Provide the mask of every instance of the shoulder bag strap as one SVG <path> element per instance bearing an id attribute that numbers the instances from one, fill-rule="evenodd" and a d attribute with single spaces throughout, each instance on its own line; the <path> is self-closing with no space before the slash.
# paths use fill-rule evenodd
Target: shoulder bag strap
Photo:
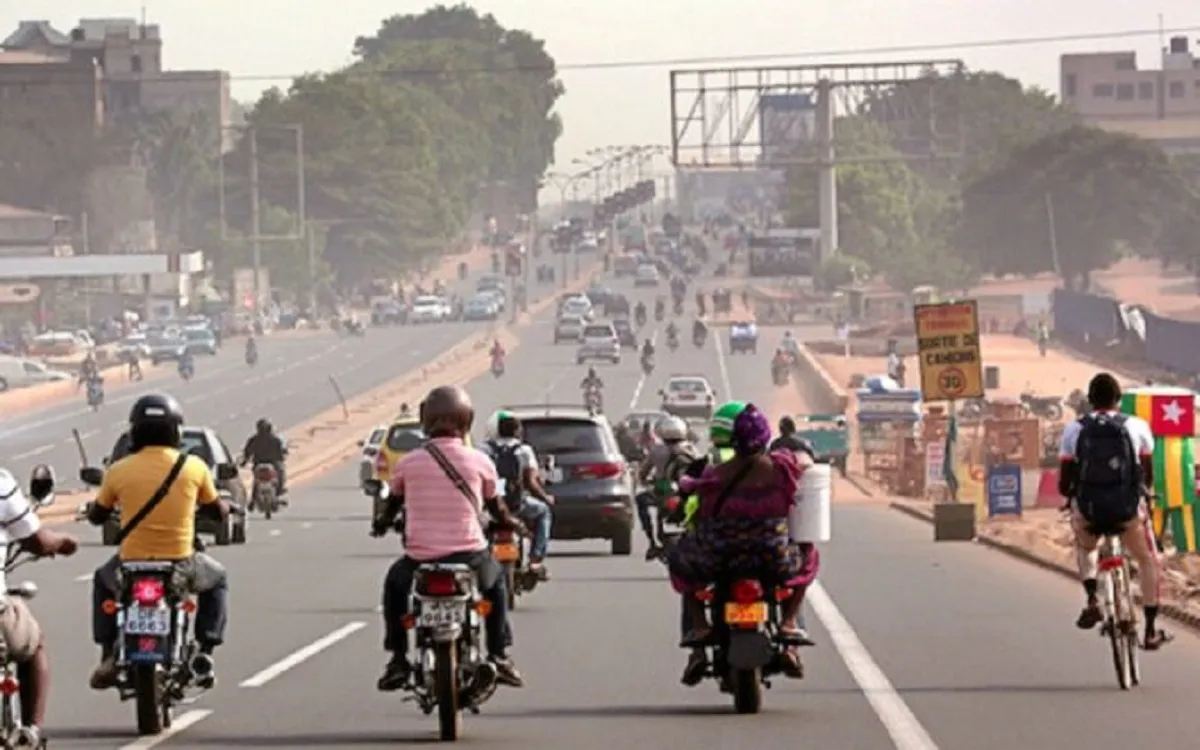
<path id="1" fill-rule="evenodd" d="M 713 517 L 718 517 L 725 503 L 735 489 L 746 477 L 753 468 L 753 463 L 749 462 L 736 473 L 722 489 L 714 504 Z"/>
<path id="2" fill-rule="evenodd" d="M 181 453 L 158 489 L 145 505 L 141 507 L 125 526 L 119 530 L 116 539 L 116 544 L 120 545 L 123 540 L 139 526 L 143 521 L 165 498 L 182 469 L 189 455 L 185 453 Z"/>
<path id="3" fill-rule="evenodd" d="M 424 447 L 426 451 L 438 464 L 446 476 L 466 498 L 474 504 L 481 503 L 461 474 L 433 442 L 427 442 Z"/>

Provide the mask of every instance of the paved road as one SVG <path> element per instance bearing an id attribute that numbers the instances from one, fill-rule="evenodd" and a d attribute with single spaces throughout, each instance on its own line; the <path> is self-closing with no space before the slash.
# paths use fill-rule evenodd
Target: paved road
<path id="1" fill-rule="evenodd" d="M 677 683 L 684 655 L 677 647 L 677 605 L 658 566 L 642 562 L 640 547 L 628 558 L 611 558 L 600 543 L 557 543 L 552 563 L 553 581 L 524 600 L 515 616 L 516 656 L 529 684 L 523 691 L 504 691 L 467 722 L 467 741 L 501 748 L 611 748 L 616 738 L 630 746 L 794 748 L 1040 750 L 1073 746 L 1115 750 L 1137 745 L 1179 749 L 1195 745 L 1189 717 L 1200 676 L 1200 640 L 1184 633 L 1168 653 L 1143 660 L 1146 687 L 1126 695 L 1116 690 L 1104 642 L 1074 630 L 1078 587 L 974 545 L 932 545 L 929 527 L 870 503 L 851 503 L 835 509 L 836 541 L 825 546 L 823 587 L 810 596 L 811 628 L 820 646 L 807 651 L 808 680 L 775 682 L 760 716 L 737 717 L 711 683 L 687 690 Z M 428 742 L 436 735 L 434 720 L 373 687 L 382 661 L 378 604 L 380 579 L 397 549 L 395 540 L 369 540 L 366 501 L 356 492 L 353 468 L 347 466 L 319 483 L 297 490 L 294 507 L 278 520 L 255 525 L 250 545 L 219 550 L 232 578 L 231 642 L 219 652 L 220 686 L 191 707 L 180 723 L 196 722 L 166 743 L 172 748 L 354 747 Z M 83 685 L 95 656 L 86 636 L 87 585 L 72 580 L 102 560 L 103 551 L 90 547 L 77 558 L 29 569 L 45 591 L 34 605 L 47 627 L 56 673 L 52 726 L 55 748 L 133 748 L 131 708 Z M 628 403 L 653 407 L 653 395 L 669 371 L 705 371 L 726 392 L 770 402 L 766 353 L 733 361 L 711 347 L 660 357 L 661 370 L 646 383 L 637 376 L 634 360 L 603 371 L 610 411 Z M 500 381 L 484 378 L 472 387 L 481 416 L 505 402 L 535 398 L 575 401 L 581 369 L 572 365 L 570 348 L 549 345 L 550 324 L 542 320 Z"/>
<path id="2" fill-rule="evenodd" d="M 347 399 L 369 390 L 435 357 L 472 332 L 486 328 L 487 323 L 450 323 L 437 325 L 370 328 L 364 338 L 341 338 L 328 331 L 263 338 L 259 364 L 253 370 L 244 364 L 242 343 L 233 342 L 214 358 L 197 358 L 197 376 L 187 384 L 172 376 L 114 390 L 104 408 L 94 413 L 75 404 L 64 404 L 0 423 L 0 455 L 13 473 L 24 477 L 35 463 L 49 462 L 65 476 L 73 475 L 80 460 L 70 430 L 78 428 L 93 464 L 108 452 L 126 423 L 129 405 L 139 396 L 150 391 L 168 390 L 181 400 L 190 422 L 215 427 L 234 452 L 251 432 L 257 418 L 265 416 L 283 431 L 338 403 L 338 395 L 329 381 L 332 376 Z M 474 277 L 454 288 L 461 293 L 473 291 Z M 539 297 L 551 290 L 550 286 L 536 286 L 533 293 Z"/>

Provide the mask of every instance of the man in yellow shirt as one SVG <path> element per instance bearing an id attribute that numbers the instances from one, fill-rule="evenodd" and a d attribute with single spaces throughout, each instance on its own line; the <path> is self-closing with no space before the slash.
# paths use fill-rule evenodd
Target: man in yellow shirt
<path id="1" fill-rule="evenodd" d="M 198 593 L 194 630 L 199 649 L 208 661 L 196 683 L 203 689 L 216 682 L 211 660 L 212 651 L 223 642 L 227 605 L 226 569 L 211 556 L 195 551 L 195 515 L 198 508 L 219 513 L 223 522 L 230 511 L 228 505 L 219 498 L 212 475 L 206 464 L 195 456 L 181 456 L 179 449 L 184 416 L 178 403 L 169 396 L 153 394 L 140 398 L 131 409 L 130 422 L 131 454 L 109 466 L 96 497 L 88 508 L 88 521 L 101 526 L 113 511 L 120 513 L 121 539 L 118 554 L 96 570 L 93 579 L 93 638 L 102 650 L 102 661 L 91 676 L 91 687 L 100 690 L 114 686 L 116 679 L 115 647 L 118 636 L 115 617 L 103 613 L 102 602 L 117 595 L 116 573 L 122 561 L 173 561 L 192 590 Z M 165 488 L 160 501 L 146 512 L 141 511 Z"/>

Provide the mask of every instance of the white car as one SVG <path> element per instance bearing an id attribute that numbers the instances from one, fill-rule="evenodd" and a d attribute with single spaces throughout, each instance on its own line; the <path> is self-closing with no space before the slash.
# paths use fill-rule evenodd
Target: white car
<path id="1" fill-rule="evenodd" d="M 560 310 L 560 317 L 577 317 L 590 322 L 594 317 L 594 311 L 592 302 L 585 296 L 581 295 L 566 300 L 563 304 Z"/>
<path id="2" fill-rule="evenodd" d="M 139 359 L 150 359 L 150 349 L 147 337 L 144 333 L 139 332 L 128 335 L 119 342 L 117 346 L 118 354 L 122 357 L 132 354 L 136 355 Z"/>
<path id="3" fill-rule="evenodd" d="M 451 314 L 449 306 L 443 298 L 431 295 L 416 297 L 409 312 L 409 320 L 413 323 L 425 323 L 442 322 L 449 318 Z"/>
<path id="4" fill-rule="evenodd" d="M 380 447 L 388 432 L 389 426 L 385 424 L 374 427 L 366 440 L 360 441 L 361 453 L 359 467 L 360 486 L 364 486 L 367 481 L 375 478 L 375 461 Z"/>
<path id="5" fill-rule="evenodd" d="M 582 318 L 578 316 L 568 315 L 563 314 L 556 320 L 554 331 L 554 343 L 557 344 L 564 340 L 574 342 L 579 341 L 583 333 L 585 324 Z"/>
<path id="6" fill-rule="evenodd" d="M 581 338 L 581 343 L 576 356 L 576 363 L 581 365 L 588 361 L 597 360 L 603 360 L 616 364 L 620 364 L 621 354 L 619 339 L 614 327 L 610 322 L 588 324 L 584 329 Z"/>
<path id="7" fill-rule="evenodd" d="M 0 392 L 12 389 L 21 388 L 49 382 L 68 381 L 73 379 L 72 375 L 62 371 L 49 369 L 40 362 L 16 357 L 0 356 Z"/>
<path id="8" fill-rule="evenodd" d="M 708 420 L 712 418 L 716 397 L 716 393 L 705 377 L 698 375 L 682 375 L 671 377 L 664 389 L 658 392 L 662 399 L 661 411 L 684 418 L 691 418 Z"/>
<path id="9" fill-rule="evenodd" d="M 659 272 L 657 267 L 650 263 L 645 263 L 638 266 L 635 273 L 634 287 L 657 287 L 659 284 Z"/>

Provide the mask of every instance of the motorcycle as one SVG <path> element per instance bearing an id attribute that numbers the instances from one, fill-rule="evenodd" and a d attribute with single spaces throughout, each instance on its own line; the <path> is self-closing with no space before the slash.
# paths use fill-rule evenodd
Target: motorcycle
<path id="1" fill-rule="evenodd" d="M 181 378 L 186 382 L 191 380 L 194 374 L 194 364 L 184 360 L 180 360 L 177 370 Z"/>
<path id="2" fill-rule="evenodd" d="M 249 509 L 261 512 L 268 521 L 280 507 L 278 492 L 278 483 L 279 475 L 275 466 L 269 463 L 255 463 L 253 470 L 253 483 Z"/>
<path id="3" fill-rule="evenodd" d="M 665 317 L 665 309 L 663 305 L 660 304 L 655 307 L 655 318 L 656 322 L 662 322 Z"/>
<path id="4" fill-rule="evenodd" d="M 601 390 L 596 387 L 590 387 L 585 390 L 584 397 L 585 406 L 591 411 L 595 413 L 603 413 L 603 399 Z"/>
<path id="5" fill-rule="evenodd" d="M 103 383 L 103 378 L 96 376 L 88 380 L 86 392 L 87 404 L 94 412 L 99 410 L 104 401 L 105 397 Z"/>
<path id="6" fill-rule="evenodd" d="M 486 606 L 479 590 L 475 573 L 469 566 L 456 564 L 422 563 L 415 572 L 411 618 L 415 635 L 417 656 L 407 689 L 426 716 L 438 712 L 439 738 L 443 741 L 456 741 L 462 733 L 462 710 L 477 714 L 480 706 L 494 694 L 497 684 L 496 670 L 486 657 L 484 629 Z"/>
<path id="7" fill-rule="evenodd" d="M 362 486 L 365 495 L 372 498 L 372 520 L 383 516 L 390 493 L 388 486 L 383 482 L 377 479 L 369 479 L 364 481 Z M 404 538 L 404 514 L 402 509 L 393 525 L 393 530 Z"/>
<path id="8" fill-rule="evenodd" d="M 540 579 L 537 574 L 528 570 L 526 564 L 526 546 L 523 538 L 510 529 L 503 529 L 494 525 L 489 531 L 489 541 L 493 558 L 502 566 L 506 581 L 507 602 L 509 611 L 515 610 L 517 598 L 521 594 L 534 591 Z"/>
<path id="9" fill-rule="evenodd" d="M 675 316 L 679 316 L 683 315 L 684 309 L 684 302 L 683 297 L 679 296 L 675 296 L 673 303 L 673 311 Z"/>
<path id="10" fill-rule="evenodd" d="M 703 348 L 706 342 L 707 334 L 707 330 L 698 330 L 693 333 L 693 343 L 696 348 Z"/>
<path id="11" fill-rule="evenodd" d="M 352 320 L 347 322 L 345 327 L 347 331 L 351 336 L 360 337 L 365 337 L 366 331 L 365 327 L 359 320 Z"/>
<path id="12" fill-rule="evenodd" d="M 505 373 L 505 366 L 503 358 L 499 357 L 493 357 L 491 365 L 491 371 L 494 377 L 499 378 Z"/>
<path id="13" fill-rule="evenodd" d="M 774 385 L 781 387 L 788 384 L 790 376 L 789 371 L 787 366 L 781 363 L 773 363 L 772 368 L 772 380 Z"/>
<path id="14" fill-rule="evenodd" d="M 647 317 L 644 308 L 638 308 L 635 312 L 635 321 L 636 327 L 640 329 L 642 327 L 646 324 Z"/>
<path id="15" fill-rule="evenodd" d="M 258 353 L 256 349 L 247 349 L 245 356 L 245 362 L 248 366 L 253 367 L 258 363 Z"/>
<path id="16" fill-rule="evenodd" d="M 1020 393 L 1020 402 L 1029 414 L 1052 421 L 1059 421 L 1063 416 L 1064 412 L 1061 396 L 1039 396 L 1030 391 Z"/>
<path id="17" fill-rule="evenodd" d="M 641 368 L 645 376 L 649 376 L 654 370 L 655 364 L 653 356 L 643 356 L 641 359 Z"/>
<path id="18" fill-rule="evenodd" d="M 676 351 L 679 347 L 679 339 L 678 334 L 673 333 L 667 335 L 667 346 L 672 352 Z"/>
<path id="19" fill-rule="evenodd" d="M 459 280 L 466 280 L 468 273 L 468 265 L 464 262 L 460 262 L 457 267 L 458 275 Z"/>
<path id="20" fill-rule="evenodd" d="M 784 637 L 779 630 L 782 605 L 793 593 L 788 589 L 778 588 L 771 590 L 753 577 L 722 581 L 694 595 L 706 603 L 713 626 L 712 657 L 704 676 L 716 679 L 721 692 L 732 694 L 735 710 L 741 714 L 757 714 L 761 707 L 763 687 L 770 688 L 769 676 L 784 672 L 785 648 L 802 644 Z"/>
<path id="21" fill-rule="evenodd" d="M 6 644 L 0 642 L 0 716 L 0 743 L 3 748 L 35 747 L 36 736 L 22 722 L 20 666 L 9 657 Z M 52 472 L 48 466 L 40 465 L 34 469 L 30 485 L 30 498 L 35 512 L 54 503 Z M 23 565 L 38 558 L 17 544 L 9 544 L 4 565 L 6 577 Z M 38 586 L 29 580 L 16 585 L 9 584 L 6 589 L 7 597 L 31 600 L 38 594 Z"/>

